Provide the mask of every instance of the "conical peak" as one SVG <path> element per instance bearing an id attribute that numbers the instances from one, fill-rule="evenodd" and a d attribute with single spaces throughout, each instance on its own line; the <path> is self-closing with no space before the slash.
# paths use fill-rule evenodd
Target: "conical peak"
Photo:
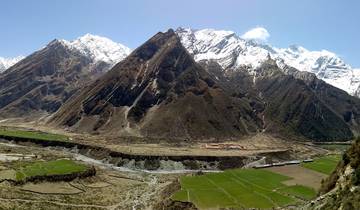
<path id="1" fill-rule="evenodd" d="M 159 32 L 153 36 L 150 40 L 153 39 L 165 39 L 169 38 L 173 36 L 176 36 L 176 34 L 173 29 L 169 28 L 171 29 L 169 29 L 165 32 Z"/>
<path id="2" fill-rule="evenodd" d="M 180 46 L 182 45 L 179 38 L 178 37 L 175 32 L 171 29 L 170 29 L 166 32 L 159 32 L 142 45 L 135 50 L 132 54 L 132 55 L 140 58 L 145 60 L 149 59 L 159 50 L 163 47 L 166 46 Z"/>
<path id="3" fill-rule="evenodd" d="M 158 45 L 156 46 L 160 46 L 172 40 L 174 41 L 178 41 L 180 44 L 180 39 L 178 38 L 176 34 L 173 30 L 174 29 L 169 29 L 168 31 L 164 32 L 159 32 L 156 34 L 145 43 L 144 45 L 149 44 L 147 43 Z"/>
<path id="4" fill-rule="evenodd" d="M 66 45 L 67 41 L 60 39 L 55 39 L 53 40 L 46 45 L 49 46 L 53 46 L 62 45 Z"/>

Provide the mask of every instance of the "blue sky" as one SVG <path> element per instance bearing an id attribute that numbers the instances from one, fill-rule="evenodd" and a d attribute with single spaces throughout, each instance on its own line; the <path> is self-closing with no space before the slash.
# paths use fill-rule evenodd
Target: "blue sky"
<path id="1" fill-rule="evenodd" d="M 19 55 L 27 55 L 43 46 L 54 38 L 60 38 L 71 40 L 86 33 L 90 33 L 104 36 L 133 48 L 135 48 L 157 32 L 180 26 L 196 28 L 210 28 L 230 30 L 234 31 L 240 35 L 253 28 L 259 26 L 266 28 L 270 35 L 268 41 L 272 46 L 285 47 L 292 44 L 299 44 L 311 50 L 327 49 L 340 55 L 346 62 L 355 67 L 360 67 L 360 1 L 356 0 L 343 1 L 339 0 L 220 0 L 180 0 L 174 1 L 164 0 L 15 0 L 0 0 L 0 57 L 11 57 Z"/>

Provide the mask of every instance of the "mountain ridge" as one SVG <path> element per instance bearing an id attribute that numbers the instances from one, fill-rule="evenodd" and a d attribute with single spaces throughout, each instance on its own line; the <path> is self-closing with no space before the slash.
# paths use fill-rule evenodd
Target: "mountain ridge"
<path id="1" fill-rule="evenodd" d="M 175 31 L 180 37 L 184 45 L 194 57 L 196 61 L 214 59 L 225 69 L 236 69 L 243 65 L 250 66 L 249 71 L 251 73 L 265 61 L 269 55 L 278 62 L 279 66 L 283 63 L 302 71 L 313 73 L 320 79 L 351 94 L 359 97 L 360 83 L 360 71 L 351 67 L 335 54 L 326 50 L 318 51 L 310 51 L 300 46 L 293 45 L 288 48 L 278 48 L 251 40 L 247 40 L 243 39 L 235 33 L 231 31 L 226 31 L 210 29 L 206 29 L 196 30 L 188 28 L 179 28 Z"/>
<path id="2" fill-rule="evenodd" d="M 313 73 L 319 78 L 332 85 L 358 97 L 360 96 L 360 69 L 353 68 L 334 53 L 326 50 L 316 51 L 310 51 L 299 45 L 291 45 L 287 48 L 277 48 L 267 44 L 257 42 L 253 40 L 246 40 L 242 38 L 233 31 L 229 31 L 210 29 L 204 29 L 198 30 L 180 27 L 175 31 L 180 37 L 184 46 L 194 57 L 196 61 L 214 59 L 225 69 L 231 68 L 235 69 L 243 65 L 250 66 L 249 71 L 251 72 L 258 67 L 266 60 L 268 55 L 275 59 L 280 67 L 287 65 L 302 71 Z M 94 65 L 104 62 L 111 67 L 126 57 L 132 51 L 121 43 L 116 43 L 105 37 L 90 34 L 86 34 L 72 41 L 59 39 L 62 43 L 71 49 L 80 51 L 82 54 L 94 60 Z M 19 61 L 21 57 L 17 59 L 7 64 L 1 64 L 2 61 L 0 57 L 0 73 Z"/>
<path id="3" fill-rule="evenodd" d="M 344 91 L 332 86 L 321 80 L 317 79 L 315 75 L 307 72 L 301 72 L 291 67 L 286 70 L 294 72 L 288 75 L 281 69 L 277 65 L 276 61 L 270 58 L 252 72 L 257 76 L 255 80 L 246 67 L 241 67 L 235 71 L 224 71 L 220 65 L 213 61 L 200 62 L 203 67 L 214 75 L 215 79 L 219 83 L 233 95 L 242 98 L 251 98 L 254 108 L 262 113 L 262 119 L 264 126 L 263 131 L 271 134 L 291 137 L 298 136 L 302 136 L 313 140 L 328 141 L 352 139 L 354 134 L 359 133 L 360 111 L 360 99 L 350 96 Z"/>
<path id="4" fill-rule="evenodd" d="M 0 75 L 0 116 L 5 117 L 16 117 L 51 113 L 55 111 L 71 96 L 87 83 L 103 74 L 107 71 L 116 63 L 122 60 L 130 50 L 105 38 L 90 35 L 87 35 L 71 42 L 63 40 L 55 39 L 39 50 L 26 57 L 9 68 Z M 102 46 L 111 46 L 108 54 L 107 47 Z M 101 41 L 99 45 L 97 39 Z"/>
<path id="5" fill-rule="evenodd" d="M 49 43 L 54 42 L 58 42 L 69 48 L 71 50 L 77 51 L 83 55 L 93 60 L 93 65 L 97 65 L 100 63 L 106 63 L 110 68 L 131 53 L 131 49 L 127 47 L 120 43 L 117 43 L 105 37 L 94 35 L 88 33 L 71 41 L 69 41 L 62 39 L 55 39 L 49 42 L 45 47 L 49 45 Z M 14 58 L 4 58 L 0 57 L 0 73 L 5 71 L 26 57 L 27 56 L 19 56 Z M 43 50 L 40 48 L 38 51 Z"/>
<path id="6" fill-rule="evenodd" d="M 185 47 L 180 35 L 172 30 L 165 32 L 159 32 L 121 61 L 114 65 L 98 60 L 86 53 L 72 46 L 67 41 L 55 39 L 45 47 L 27 57 L 0 75 L 0 117 L 18 117 L 39 112 L 48 115 L 55 112 L 48 123 L 58 126 L 65 126 L 80 132 L 107 133 L 114 135 L 126 135 L 189 139 L 230 138 L 262 132 L 292 136 L 298 136 L 320 141 L 348 140 L 360 131 L 360 99 L 352 97 L 344 91 L 332 86 L 317 78 L 316 74 L 298 70 L 275 58 L 265 51 L 261 51 L 267 57 L 262 61 L 256 58 L 256 54 L 252 55 L 258 63 L 257 68 L 247 65 L 239 65 L 235 58 L 246 55 L 240 45 L 234 44 L 242 41 L 245 47 L 254 47 L 256 52 L 259 48 L 257 43 L 239 40 L 236 34 L 228 31 L 222 32 L 205 31 L 206 35 L 216 33 L 232 41 L 226 42 L 221 39 L 214 40 L 209 36 L 201 37 L 217 46 L 201 49 L 202 43 Z M 228 50 L 225 57 L 221 56 L 217 59 L 198 59 L 194 53 L 206 52 L 210 50 L 215 56 L 222 53 L 223 48 Z M 90 35 L 86 35 L 82 42 L 98 42 Z M 298 46 L 292 46 L 293 51 L 306 51 Z M 223 68 L 225 62 L 229 67 Z"/>
<path id="7" fill-rule="evenodd" d="M 68 126 L 77 131 L 98 132 L 114 135 L 137 135 L 137 136 L 199 139 L 211 137 L 234 137 L 256 132 L 261 121 L 253 110 L 248 102 L 242 99 L 234 99 L 229 96 L 212 80 L 210 75 L 196 63 L 183 46 L 172 29 L 164 33 L 160 32 L 136 49 L 124 60 L 113 67 L 110 71 L 86 88 L 78 95 L 74 97 L 55 113 L 49 123 L 64 126 Z"/>

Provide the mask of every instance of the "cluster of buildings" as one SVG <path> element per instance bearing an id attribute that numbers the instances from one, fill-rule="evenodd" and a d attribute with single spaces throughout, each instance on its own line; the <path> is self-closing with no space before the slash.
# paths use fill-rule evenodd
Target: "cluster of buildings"
<path id="1" fill-rule="evenodd" d="M 280 166 L 291 165 L 295 164 L 299 164 L 303 162 L 305 163 L 309 162 L 313 162 L 313 159 L 306 159 L 304 160 L 296 160 L 288 161 L 273 163 L 258 165 L 253 166 L 253 168 L 264 168 Z"/>
<path id="2" fill-rule="evenodd" d="M 245 149 L 244 147 L 238 144 L 230 143 L 208 143 L 204 145 L 203 144 L 202 148 L 209 149 L 221 149 L 234 150 L 238 150 Z"/>

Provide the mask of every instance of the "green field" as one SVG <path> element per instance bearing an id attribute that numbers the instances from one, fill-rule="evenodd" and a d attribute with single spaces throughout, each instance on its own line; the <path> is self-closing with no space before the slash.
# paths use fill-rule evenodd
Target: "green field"
<path id="1" fill-rule="evenodd" d="M 0 128 L 0 136 L 18 137 L 22 138 L 26 138 L 40 140 L 62 141 L 66 141 L 69 139 L 66 136 L 57 134 L 46 133 L 38 131 L 31 131 L 19 130 Z"/>
<path id="2" fill-rule="evenodd" d="M 277 190 L 279 192 L 280 192 L 292 195 L 300 198 L 306 200 L 310 200 L 315 197 L 316 197 L 317 192 L 314 189 L 300 185 L 296 185 L 292 186 L 288 186 Z"/>
<path id="3" fill-rule="evenodd" d="M 292 178 L 264 170 L 256 169 L 239 169 L 235 170 L 229 170 L 222 173 L 217 173 L 207 174 L 200 176 L 185 176 L 180 178 L 181 190 L 175 193 L 172 197 L 172 199 L 180 201 L 188 201 L 194 203 L 197 207 L 201 209 L 233 207 L 234 208 L 270 208 L 297 203 L 300 198 L 307 200 L 313 198 L 316 193 L 313 189 L 303 186 L 293 186 L 289 187 L 281 182 L 291 179 Z"/>
<path id="4" fill-rule="evenodd" d="M 341 158 L 340 155 L 330 155 L 322 157 L 321 157 L 314 160 L 314 162 L 304 163 L 301 164 L 303 167 L 320 172 L 325 174 L 330 175 L 332 172 L 336 167 Z"/>
<path id="5" fill-rule="evenodd" d="M 71 160 L 61 159 L 62 160 L 45 161 L 41 161 L 33 163 L 20 167 L 16 170 L 16 180 L 19 181 L 24 180 L 28 177 L 40 176 L 61 175 L 69 174 L 86 171 L 89 168 L 85 165 L 81 164 L 75 162 Z"/>

